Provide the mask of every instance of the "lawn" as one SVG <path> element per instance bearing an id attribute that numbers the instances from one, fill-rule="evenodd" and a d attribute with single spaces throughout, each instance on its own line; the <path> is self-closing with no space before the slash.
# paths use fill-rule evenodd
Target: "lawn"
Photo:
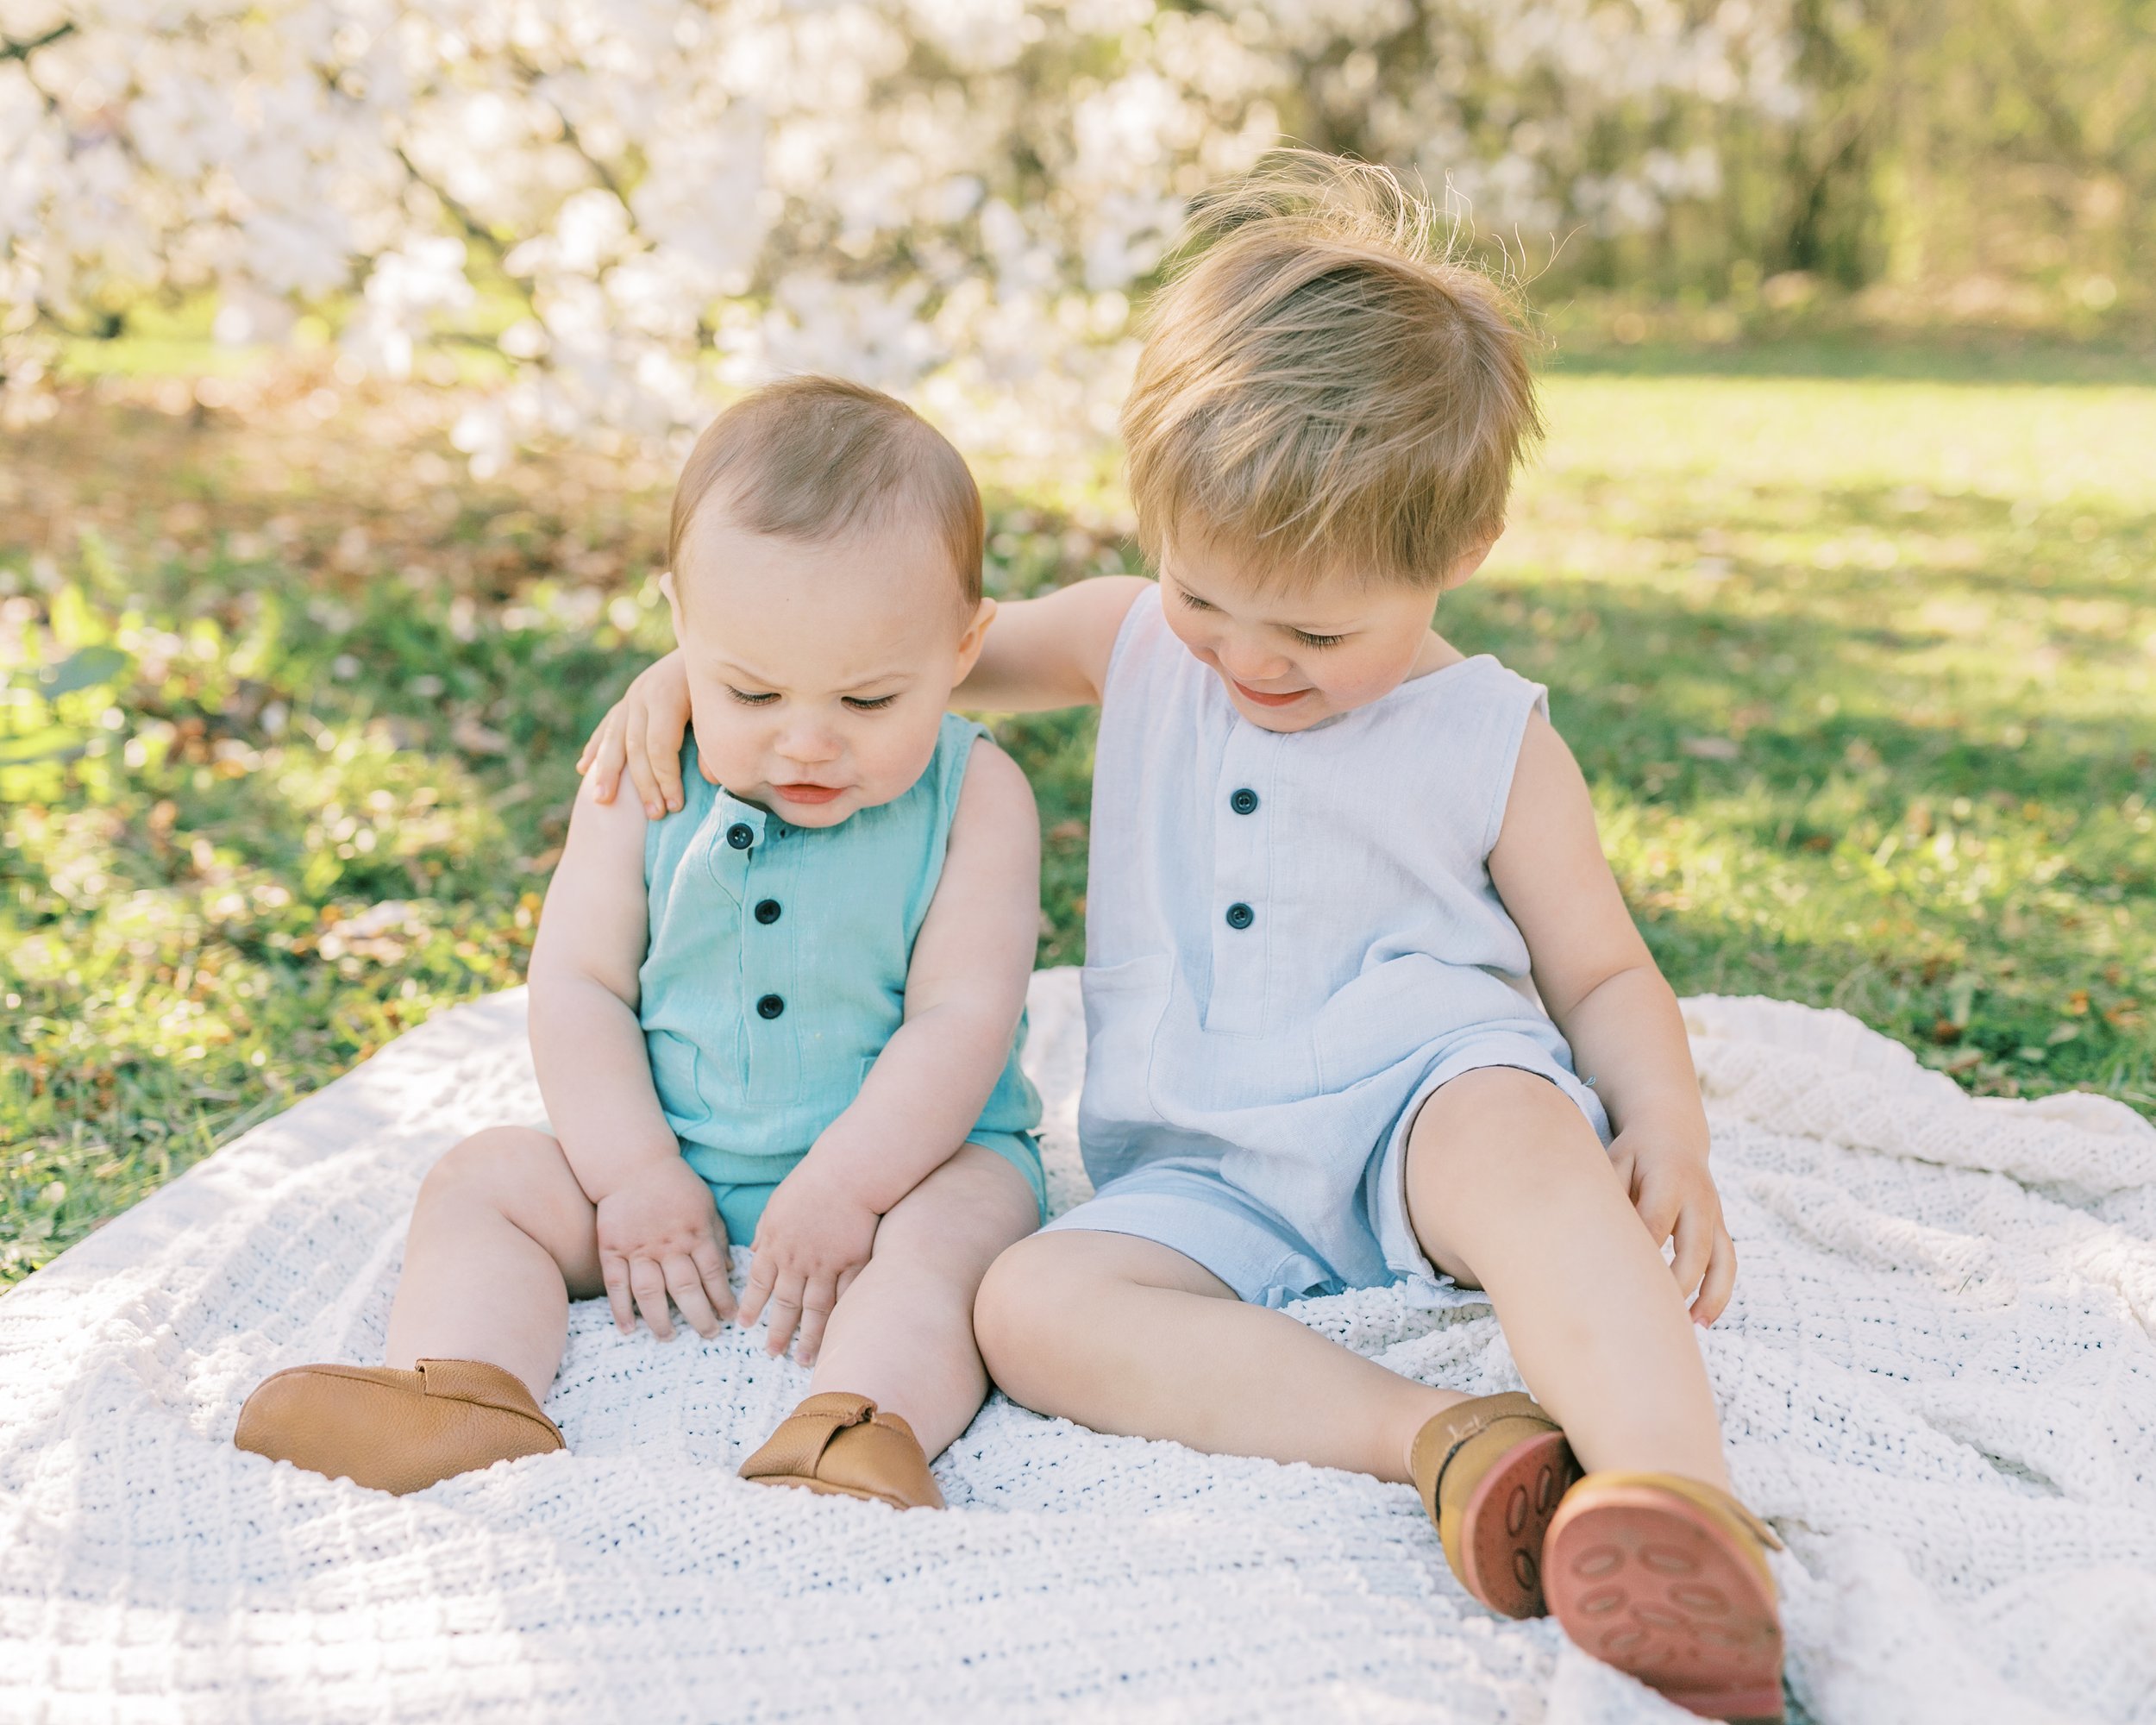
<path id="1" fill-rule="evenodd" d="M 473 480 L 431 398 L 365 392 L 315 374 L 108 379 L 11 443 L 0 478 L 0 1284 L 20 1277 L 180 1169 L 445 1006 L 519 981 L 586 728 L 667 634 L 651 577 L 670 475 L 631 452 L 564 451 Z M 1555 714 L 1594 784 L 1611 860 L 1658 957 L 1681 992 L 1760 992 L 1847 1008 L 1985 1095 L 2094 1088 L 2156 1112 L 2156 380 L 2144 366 L 1793 351 L 1714 360 L 1654 355 L 1559 372 L 1549 382 L 1551 438 L 1487 573 L 1444 605 L 1439 627 L 1551 685 Z M 1043 963 L 1081 955 L 1090 720 L 1071 713 L 1003 721 L 1000 732 L 1035 779 L 1047 837 Z M 1112 499 L 995 499 L 993 583 L 1007 593 L 1131 563 Z"/>

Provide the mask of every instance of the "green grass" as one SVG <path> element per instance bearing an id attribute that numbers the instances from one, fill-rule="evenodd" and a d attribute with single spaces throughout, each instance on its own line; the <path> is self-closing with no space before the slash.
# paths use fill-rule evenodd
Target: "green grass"
<path id="1" fill-rule="evenodd" d="M 340 402 L 325 437 L 318 381 L 218 411 L 85 393 L 0 474 L 0 1283 L 21 1276 L 199 1156 L 443 1007 L 518 980 L 586 727 L 665 636 L 650 580 L 667 475 L 649 466 L 563 455 L 479 486 L 461 478 L 436 423 L 393 398 Z M 1688 376 L 1582 368 L 1551 380 L 1551 442 L 1486 574 L 1445 603 L 1440 628 L 1552 685 L 1555 713 L 1593 782 L 1613 863 L 1660 960 L 1680 991 L 1757 991 L 1848 1008 L 1985 1094 L 2090 1087 L 2156 1109 L 2156 386 L 2096 384 L 2048 358 L 2020 383 L 1952 359 L 1870 379 L 1755 360 Z M 1075 962 L 1081 950 L 1090 716 L 1006 719 L 1000 731 L 1035 780 L 1046 834 L 1044 963 Z M 1002 500 L 991 553 L 1006 593 L 1129 562 L 1111 517 Z"/>

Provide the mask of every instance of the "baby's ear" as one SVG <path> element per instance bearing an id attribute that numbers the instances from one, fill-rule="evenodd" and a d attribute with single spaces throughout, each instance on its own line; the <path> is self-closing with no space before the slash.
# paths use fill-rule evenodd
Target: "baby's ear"
<path id="1" fill-rule="evenodd" d="M 962 681 L 970 672 L 981 652 L 987 630 L 997 612 L 999 604 L 993 598 L 984 595 L 979 601 L 971 618 L 967 624 L 958 643 L 958 681 Z"/>

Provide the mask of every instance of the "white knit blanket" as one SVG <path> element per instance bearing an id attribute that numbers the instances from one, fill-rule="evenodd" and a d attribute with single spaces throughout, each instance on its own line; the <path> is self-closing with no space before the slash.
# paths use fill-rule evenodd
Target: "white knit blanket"
<path id="1" fill-rule="evenodd" d="M 450 1012 L 203 1164 L 0 1300 L 0 1722 L 113 1722 L 1043 1720 L 1652 1722 L 1684 1716 L 1570 1647 L 1552 1624 L 1500 1622 L 1464 1597 L 1409 1490 L 1350 1475 L 1100 1436 L 994 1401 L 937 1469 L 953 1511 L 923 1515 L 746 1485 L 732 1471 L 803 1391 L 805 1375 L 734 1328 L 711 1342 L 618 1338 L 599 1302 L 579 1308 L 550 1408 L 571 1447 L 397 1500 L 236 1452 L 229 1441 L 243 1395 L 267 1371 L 304 1360 L 379 1360 L 406 1213 L 424 1169 L 462 1133 L 536 1114 L 519 992 Z M 1687 1004 L 1742 1271 L 1731 1311 L 1704 1339 L 1741 1494 L 1778 1526 L 1794 1694 L 1825 1725 L 2156 1721 L 2156 1131 L 2121 1106 L 2087 1097 L 1975 1102 L 1848 1017 L 1771 1001 L 1702 999 Z M 1292 1308 L 1301 1320 L 1403 1373 L 1474 1392 L 1518 1383 L 1487 1307 L 1419 1311 L 1387 1289 Z M 1083 1192 L 1071 1136 L 1083 1038 L 1073 973 L 1037 977 L 1031 1065 L 1048 1101 L 1052 1193 L 1060 1208 Z"/>

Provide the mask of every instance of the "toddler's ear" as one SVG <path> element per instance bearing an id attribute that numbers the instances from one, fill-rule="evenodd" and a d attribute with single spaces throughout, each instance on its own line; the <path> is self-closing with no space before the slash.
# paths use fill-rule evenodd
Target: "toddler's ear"
<path id="1" fill-rule="evenodd" d="M 1501 522 L 1461 556 L 1446 574 L 1442 583 L 1442 588 L 1447 590 L 1464 583 L 1482 567 L 1504 530 L 1504 524 Z"/>

